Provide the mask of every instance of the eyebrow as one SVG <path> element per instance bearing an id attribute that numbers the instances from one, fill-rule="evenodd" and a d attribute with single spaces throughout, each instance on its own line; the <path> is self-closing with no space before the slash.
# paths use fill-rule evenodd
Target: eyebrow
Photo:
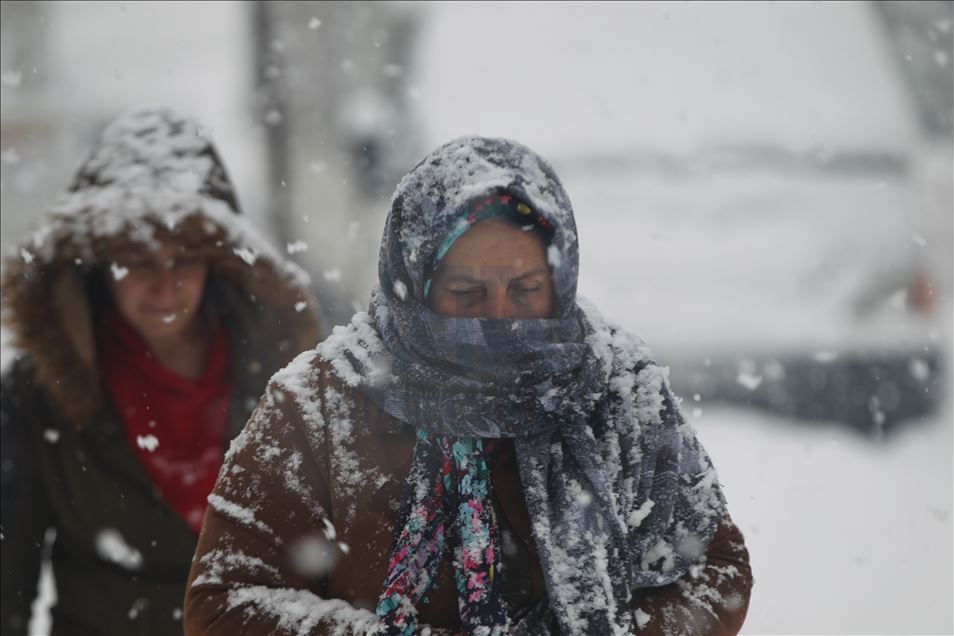
<path id="1" fill-rule="evenodd" d="M 549 275 L 550 273 L 548 269 L 543 268 L 539 268 L 525 273 L 512 280 L 520 280 L 540 275 Z"/>

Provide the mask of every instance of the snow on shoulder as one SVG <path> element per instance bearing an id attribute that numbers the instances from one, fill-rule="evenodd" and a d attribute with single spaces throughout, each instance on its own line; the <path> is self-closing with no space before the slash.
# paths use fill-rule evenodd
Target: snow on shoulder
<path id="1" fill-rule="evenodd" d="M 330 336 L 316 347 L 318 355 L 329 364 L 334 373 L 345 385 L 354 388 L 366 383 L 379 387 L 390 380 L 390 358 L 376 330 L 371 318 L 367 312 L 358 312 L 347 325 L 335 327 Z"/>

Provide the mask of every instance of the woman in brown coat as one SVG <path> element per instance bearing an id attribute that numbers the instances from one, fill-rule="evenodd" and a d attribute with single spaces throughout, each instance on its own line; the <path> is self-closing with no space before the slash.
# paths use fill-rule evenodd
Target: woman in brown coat
<path id="1" fill-rule="evenodd" d="M 210 142 L 196 123 L 165 109 L 130 112 L 110 124 L 43 226 L 7 262 L 2 287 L 5 323 L 20 354 L 2 378 L 2 397 L 2 634 L 26 633 L 36 590 L 45 533 L 51 528 L 56 532 L 50 555 L 56 595 L 52 613 L 54 634 L 174 634 L 182 632 L 182 596 L 207 500 L 230 440 L 240 431 L 272 373 L 317 340 L 317 317 L 304 273 L 286 262 L 239 216 L 233 189 Z"/>
<path id="2" fill-rule="evenodd" d="M 467 138 L 445 144 L 417 165 L 397 188 L 383 236 L 377 287 L 369 310 L 277 374 L 241 437 L 233 444 L 212 496 L 186 593 L 187 634 L 407 634 L 448 630 L 473 634 L 734 634 L 740 629 L 747 608 L 752 578 L 742 537 L 730 518 L 713 468 L 643 342 L 612 325 L 576 298 L 578 246 L 571 204 L 550 165 L 524 146 L 501 139 Z"/>

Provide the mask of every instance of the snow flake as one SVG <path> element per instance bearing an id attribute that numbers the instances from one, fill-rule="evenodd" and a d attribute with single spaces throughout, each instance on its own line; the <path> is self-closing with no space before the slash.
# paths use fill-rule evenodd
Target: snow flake
<path id="1" fill-rule="evenodd" d="M 113 276 L 114 280 L 119 281 L 126 277 L 129 272 L 128 268 L 121 266 L 114 262 L 111 264 L 110 269 Z"/>
<path id="2" fill-rule="evenodd" d="M 929 378 L 931 373 L 929 365 L 925 360 L 918 358 L 912 358 L 909 362 L 909 370 L 912 376 L 916 379 L 923 382 Z"/>
<path id="3" fill-rule="evenodd" d="M 642 610 L 637 608 L 634 612 L 634 617 L 637 623 L 637 626 L 641 629 L 645 627 L 651 620 L 651 616 Z"/>
<path id="4" fill-rule="evenodd" d="M 588 506 L 593 502 L 593 496 L 589 491 L 582 490 L 576 494 L 576 502 L 582 506 Z"/>
<path id="5" fill-rule="evenodd" d="M 289 549 L 289 557 L 293 568 L 300 574 L 307 577 L 320 577 L 330 572 L 336 562 L 336 554 L 329 542 L 322 537 L 311 535 L 302 538 L 291 545 Z"/>
<path id="6" fill-rule="evenodd" d="M 763 380 L 762 376 L 746 371 L 740 371 L 738 374 L 736 379 L 738 383 L 748 390 L 753 391 L 759 387 Z"/>
<path id="7" fill-rule="evenodd" d="M 309 247 L 308 244 L 300 240 L 295 241 L 290 243 L 287 243 L 286 247 L 288 254 L 292 254 L 291 255 L 307 251 Z"/>
<path id="8" fill-rule="evenodd" d="M 159 440 L 153 435 L 149 434 L 144 436 L 137 436 L 136 440 L 139 448 L 144 449 L 151 453 L 155 451 L 159 444 Z"/>
<path id="9" fill-rule="evenodd" d="M 135 600 L 129 610 L 127 616 L 129 620 L 135 620 L 143 610 L 147 608 L 149 604 L 148 599 L 140 597 Z"/>
<path id="10" fill-rule="evenodd" d="M 241 247 L 233 248 L 233 254 L 235 254 L 246 263 L 251 266 L 254 264 L 258 256 L 255 251 L 250 248 Z"/>
<path id="11" fill-rule="evenodd" d="M 652 499 L 647 499 L 639 508 L 631 512 L 627 521 L 627 525 L 630 530 L 637 528 L 642 522 L 651 512 L 655 503 Z"/>
<path id="12" fill-rule="evenodd" d="M 641 566 L 643 570 L 647 570 L 651 564 L 661 560 L 662 564 L 660 568 L 662 572 L 668 572 L 674 567 L 674 555 L 672 546 L 663 539 L 661 537 L 654 546 L 646 552 L 642 559 Z"/>
<path id="13" fill-rule="evenodd" d="M 334 540 L 337 536 L 336 530 L 333 524 L 326 518 L 324 518 L 323 521 L 325 527 L 323 531 L 325 538 L 330 541 Z"/>
<path id="14" fill-rule="evenodd" d="M 322 25 L 322 21 L 316 17 L 312 17 L 308 23 L 308 28 L 313 31 L 319 29 Z"/>
<path id="15" fill-rule="evenodd" d="M 395 293 L 401 300 L 405 300 L 407 295 L 407 287 L 405 283 L 397 279 L 394 283 L 393 288 Z"/>
<path id="16" fill-rule="evenodd" d="M 128 570 L 139 570 L 143 564 L 142 554 L 136 549 L 128 545 L 119 531 L 113 528 L 103 528 L 96 534 L 95 541 L 96 550 L 100 557 L 108 561 L 115 563 Z"/>

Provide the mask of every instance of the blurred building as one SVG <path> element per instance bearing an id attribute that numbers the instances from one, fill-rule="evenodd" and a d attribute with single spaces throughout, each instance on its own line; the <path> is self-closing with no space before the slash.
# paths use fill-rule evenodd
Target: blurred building
<path id="1" fill-rule="evenodd" d="M 419 131 L 414 118 L 413 89 L 408 82 L 411 59 L 423 6 L 416 3 L 339 2 L 305 2 L 283 3 L 262 1 L 255 7 L 260 92 L 264 120 L 268 123 L 268 149 L 271 190 L 271 219 L 282 243 L 312 273 L 328 325 L 346 322 L 357 308 L 366 308 L 369 293 L 377 278 L 377 252 L 388 202 L 397 182 L 420 155 Z"/>

